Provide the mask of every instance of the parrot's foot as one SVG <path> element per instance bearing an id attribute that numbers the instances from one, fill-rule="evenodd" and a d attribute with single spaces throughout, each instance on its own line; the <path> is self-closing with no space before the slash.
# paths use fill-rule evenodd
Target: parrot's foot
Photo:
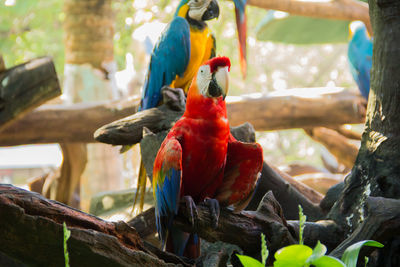
<path id="1" fill-rule="evenodd" d="M 183 199 L 185 202 L 187 211 L 189 214 L 190 215 L 189 220 L 191 224 L 194 229 L 197 229 L 198 223 L 198 214 L 197 207 L 192 197 L 190 196 L 184 196 Z"/>
<path id="2" fill-rule="evenodd" d="M 212 226 L 215 230 L 218 226 L 218 224 L 220 213 L 220 206 L 218 200 L 209 198 L 205 198 L 204 201 L 204 202 L 208 207 L 209 208 L 212 221 Z"/>

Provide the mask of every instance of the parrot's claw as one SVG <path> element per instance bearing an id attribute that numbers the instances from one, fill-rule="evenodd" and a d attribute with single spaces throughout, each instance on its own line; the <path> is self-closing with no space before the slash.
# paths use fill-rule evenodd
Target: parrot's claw
<path id="1" fill-rule="evenodd" d="M 215 230 L 218 226 L 218 224 L 220 213 L 220 206 L 218 200 L 209 198 L 205 198 L 204 201 L 204 202 L 208 207 L 209 208 L 212 221 L 212 226 Z"/>
<path id="2" fill-rule="evenodd" d="M 196 204 L 194 202 L 193 198 L 190 196 L 184 196 L 183 199 L 185 202 L 187 211 L 189 214 L 190 215 L 189 220 L 192 226 L 192 227 L 196 229 L 198 224 L 198 213 Z"/>

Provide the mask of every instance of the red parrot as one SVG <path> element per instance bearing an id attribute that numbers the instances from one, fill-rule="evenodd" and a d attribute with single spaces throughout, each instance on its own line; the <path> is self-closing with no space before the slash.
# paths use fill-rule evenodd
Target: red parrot
<path id="1" fill-rule="evenodd" d="M 193 80 L 188 93 L 185 112 L 181 119 L 176 122 L 163 142 L 156 156 L 153 171 L 153 193 L 156 201 L 155 210 L 157 229 L 164 248 L 176 254 L 194 258 L 199 257 L 199 239 L 196 234 L 185 233 L 174 227 L 172 223 L 178 209 L 179 201 L 183 199 L 192 215 L 192 224 L 194 221 L 196 204 L 204 200 L 210 208 L 215 228 L 217 226 L 219 213 L 219 205 L 226 206 L 232 205 L 236 211 L 243 209 L 249 201 L 262 168 L 263 157 L 261 145 L 254 143 L 245 143 L 237 141 L 230 133 L 225 102 L 225 97 L 228 90 L 228 72 L 230 68 L 230 60 L 226 57 L 216 57 L 204 63 L 199 69 Z"/>

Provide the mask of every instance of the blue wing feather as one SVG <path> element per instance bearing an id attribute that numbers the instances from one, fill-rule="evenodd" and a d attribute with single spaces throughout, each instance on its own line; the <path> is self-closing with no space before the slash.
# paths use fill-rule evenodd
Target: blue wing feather
<path id="1" fill-rule="evenodd" d="M 179 205 L 181 181 L 181 171 L 172 168 L 166 172 L 165 177 L 163 183 L 158 183 L 156 187 L 156 207 L 155 212 L 157 229 L 162 242 L 164 248 L 167 235 L 167 231 L 171 228 L 174 217 L 177 213 Z"/>
<path id="2" fill-rule="evenodd" d="M 156 107 L 162 98 L 161 93 L 161 89 L 164 85 L 168 85 L 172 83 L 176 77 L 176 75 L 181 76 L 183 75 L 188 65 L 190 58 L 190 28 L 188 22 L 183 17 L 175 17 L 163 33 L 160 38 L 153 51 L 150 62 L 144 86 L 140 110 L 143 110 Z"/>

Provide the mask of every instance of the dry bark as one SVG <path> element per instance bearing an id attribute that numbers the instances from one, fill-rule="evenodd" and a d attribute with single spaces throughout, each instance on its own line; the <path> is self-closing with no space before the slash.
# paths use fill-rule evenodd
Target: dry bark
<path id="1" fill-rule="evenodd" d="M 341 20 L 360 20 L 364 22 L 372 36 L 372 30 L 369 15 L 368 5 L 359 1 L 351 0 L 317 1 L 307 1 L 285 0 L 276 1 L 272 0 L 249 0 L 246 2 L 250 5 L 266 9 L 271 9 L 283 11 L 296 15 Z"/>
<path id="2" fill-rule="evenodd" d="M 0 71 L 0 129 L 3 129 L 29 111 L 39 106 L 48 100 L 58 96 L 61 94 L 61 90 L 53 62 L 51 58 L 46 57 L 32 60 L 4 71 Z"/>
<path id="3" fill-rule="evenodd" d="M 80 201 L 79 197 L 80 179 L 83 172 L 85 168 L 87 161 L 87 152 L 86 145 L 81 143 L 71 143 L 67 144 L 64 143 L 60 144 L 62 150 L 63 156 L 63 160 L 57 186 L 56 193 L 54 200 L 64 203 L 70 206 L 75 208 L 79 208 Z"/>
<path id="4" fill-rule="evenodd" d="M 124 100 L 108 102 L 94 103 L 83 103 L 68 105 L 45 105 L 36 109 L 0 132 L 0 146 L 9 146 L 25 144 L 46 143 L 59 143 L 80 142 L 89 143 L 94 142 L 93 133 L 101 126 L 129 115 L 136 112 L 140 101 L 140 97 L 135 97 Z"/>
<path id="5" fill-rule="evenodd" d="M 339 92 L 324 93 L 321 88 L 316 88 L 315 92 L 311 89 L 308 90 L 307 97 L 300 96 L 304 90 L 298 89 L 287 90 L 279 95 L 275 94 L 259 97 L 235 97 L 227 101 L 227 108 L 228 118 L 231 126 L 236 126 L 248 122 L 252 124 L 256 131 L 274 130 L 294 128 L 299 128 L 321 126 L 335 126 L 347 123 L 359 123 L 364 121 L 366 103 L 364 99 L 357 95 L 346 92 Z M 169 104 L 137 113 L 131 116 L 109 124 L 102 127 L 95 132 L 95 137 L 98 141 L 115 145 L 125 145 L 138 143 L 142 139 L 143 126 L 155 133 L 169 129 L 174 122 L 182 116 L 184 108 L 171 108 Z"/>
<path id="6" fill-rule="evenodd" d="M 63 241 L 63 230 L 62 223 L 65 222 L 71 231 L 71 236 L 67 243 L 71 266 L 173 266 L 173 264 L 167 264 L 148 251 L 135 229 L 122 222 L 106 222 L 96 217 L 71 208 L 61 203 L 46 199 L 40 195 L 9 185 L 0 185 L 0 235 L 2 242 L 0 242 L 0 252 L 9 258 L 14 259 L 18 262 L 34 266 L 64 266 Z"/>
<path id="7" fill-rule="evenodd" d="M 90 1 L 68 0 L 64 2 L 64 12 L 69 15 L 65 17 L 64 26 L 66 55 L 65 62 L 71 64 L 85 64 L 89 63 L 95 68 L 100 69 L 104 69 L 104 63 L 113 61 L 113 46 L 114 24 L 114 15 L 111 4 L 111 0 L 97 1 Z"/>

